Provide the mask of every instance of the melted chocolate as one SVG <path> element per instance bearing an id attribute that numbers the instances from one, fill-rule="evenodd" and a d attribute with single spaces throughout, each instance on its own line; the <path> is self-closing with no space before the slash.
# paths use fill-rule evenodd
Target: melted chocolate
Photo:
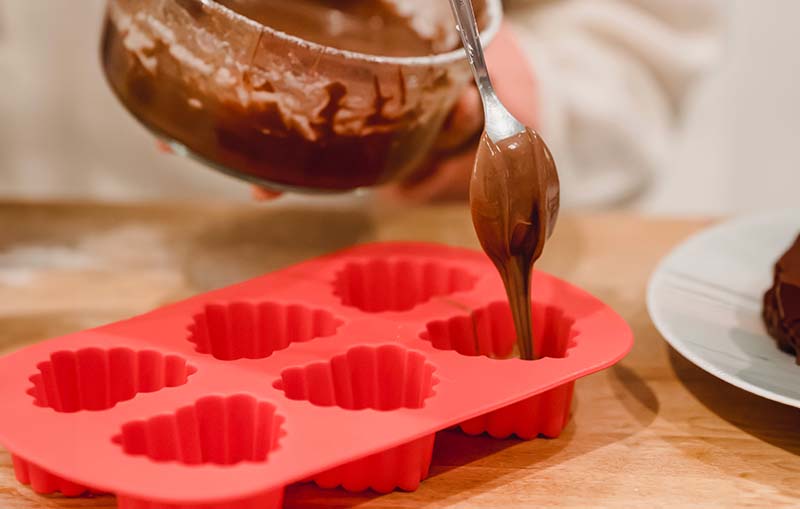
<path id="1" fill-rule="evenodd" d="M 470 200 L 473 222 L 477 236 L 484 250 L 497 268 L 503 280 L 510 303 L 516 331 L 519 354 L 522 359 L 534 359 L 538 357 L 538 350 L 532 334 L 530 281 L 534 262 L 539 258 L 556 222 L 559 205 L 559 183 L 555 165 L 548 149 L 539 135 L 531 129 L 495 143 L 484 133 L 481 139 L 470 187 Z"/>
<path id="2" fill-rule="evenodd" d="M 383 1 L 371 0 L 214 0 L 219 3 L 262 24 L 316 43 L 341 49 L 370 54 L 392 56 L 422 56 L 434 53 L 432 41 L 421 37 L 410 27 L 407 20 L 394 13 Z"/>
<path id="3" fill-rule="evenodd" d="M 779 347 L 783 350 L 797 356 L 797 363 L 800 364 L 800 236 L 775 265 L 773 286 L 765 293 L 764 300 L 763 317 L 769 333 L 776 339 Z"/>
<path id="4" fill-rule="evenodd" d="M 435 121 L 418 121 L 423 113 L 405 106 L 405 77 L 398 67 L 399 92 L 386 94 L 375 76 L 373 108 L 360 129 L 341 129 L 337 124 L 338 115 L 351 96 L 345 84 L 334 81 L 326 85 L 327 100 L 315 111 L 307 111 L 309 129 L 300 129 L 297 122 L 285 116 L 276 100 L 244 103 L 229 95 L 223 99 L 204 83 L 193 83 L 184 78 L 181 71 L 185 67 L 168 45 L 158 41 L 144 55 L 154 64 L 146 68 L 141 58 L 124 45 L 127 34 L 110 21 L 106 23 L 102 47 L 102 57 L 107 79 L 117 96 L 140 121 L 161 136 L 176 140 L 203 158 L 247 178 L 287 186 L 338 191 L 377 185 L 396 179 L 415 169 L 420 157 L 417 147 L 431 145 L 440 125 Z M 287 2 L 280 0 L 259 1 L 225 0 L 226 4 L 236 5 L 239 10 L 259 8 L 259 13 L 249 12 L 254 17 L 265 17 L 270 9 L 290 9 L 286 5 L 326 4 L 331 2 L 306 0 Z M 272 83 L 250 79 L 245 71 L 243 86 L 249 92 L 277 92 Z M 349 12 L 365 16 L 367 11 L 358 6 L 370 4 L 377 13 L 380 2 L 351 0 L 337 3 L 349 8 Z M 364 39 L 368 45 L 394 44 L 398 42 L 371 39 L 368 18 L 358 18 L 369 33 Z M 415 48 L 414 36 L 394 34 L 407 42 L 405 48 Z M 446 112 L 425 112 L 433 118 L 444 118 Z M 291 16 L 278 15 L 275 19 L 287 21 Z M 202 7 L 190 12 L 202 17 Z M 182 1 L 188 6 L 196 6 L 198 2 Z M 399 17 L 388 24 L 399 24 Z M 298 30 L 305 29 L 298 20 Z"/>

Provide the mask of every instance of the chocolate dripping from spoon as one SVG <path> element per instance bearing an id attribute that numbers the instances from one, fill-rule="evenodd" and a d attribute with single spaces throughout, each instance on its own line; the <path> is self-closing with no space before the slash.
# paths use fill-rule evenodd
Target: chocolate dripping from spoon
<path id="1" fill-rule="evenodd" d="M 535 359 L 539 353 L 532 336 L 531 303 L 531 277 L 534 263 L 541 255 L 545 242 L 551 234 L 558 216 L 560 191 L 557 171 L 550 152 L 538 133 L 520 123 L 505 107 L 495 93 L 487 68 L 473 9 L 470 0 L 450 0 L 457 27 L 482 100 L 485 115 L 485 130 L 481 139 L 470 184 L 470 202 L 474 227 L 481 246 L 496 266 L 503 280 L 511 309 L 517 338 L 517 348 L 522 359 Z"/>
<path id="2" fill-rule="evenodd" d="M 515 328 L 517 346 L 520 358 L 528 360 L 537 358 L 539 353 L 532 334 L 531 299 L 531 278 L 534 262 L 539 258 L 556 222 L 559 204 L 559 186 L 556 168 L 549 150 L 539 135 L 533 130 L 528 129 L 494 143 L 486 133 L 482 136 L 470 184 L 470 201 L 473 223 L 479 242 L 500 273 L 508 297 Z"/>

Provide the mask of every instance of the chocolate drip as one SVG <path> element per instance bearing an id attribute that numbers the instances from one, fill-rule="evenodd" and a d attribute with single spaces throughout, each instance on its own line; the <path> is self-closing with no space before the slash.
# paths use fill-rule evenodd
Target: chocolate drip
<path id="1" fill-rule="evenodd" d="M 559 188 L 556 168 L 550 153 L 540 136 L 529 128 L 518 134 L 495 143 L 484 133 L 481 139 L 470 187 L 470 200 L 473 223 L 479 240 L 484 250 L 497 268 L 503 280 L 509 300 L 514 320 L 520 357 L 524 359 L 536 359 L 538 352 L 532 335 L 530 282 L 534 262 L 538 259 L 555 225 L 559 204 Z"/>

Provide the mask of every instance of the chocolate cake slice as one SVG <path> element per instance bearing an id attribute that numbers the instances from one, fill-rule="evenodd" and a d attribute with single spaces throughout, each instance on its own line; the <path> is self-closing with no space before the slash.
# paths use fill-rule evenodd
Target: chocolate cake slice
<path id="1" fill-rule="evenodd" d="M 769 334 L 776 339 L 781 349 L 797 356 L 797 363 L 800 364 L 800 236 L 775 265 L 773 286 L 765 293 L 764 300 L 763 317 Z"/>

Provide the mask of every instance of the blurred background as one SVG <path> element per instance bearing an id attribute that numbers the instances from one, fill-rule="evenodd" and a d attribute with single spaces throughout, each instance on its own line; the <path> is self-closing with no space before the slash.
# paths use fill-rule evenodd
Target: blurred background
<path id="1" fill-rule="evenodd" d="M 201 167 L 198 163 L 158 153 L 151 138 L 118 103 L 106 86 L 98 61 L 98 43 L 104 4 L 102 0 L 65 1 L 61 0 L 0 0 L 0 199 L 79 198 L 110 200 L 249 200 L 251 195 L 246 185 Z M 680 114 L 674 119 L 676 135 L 651 183 L 634 198 L 614 206 L 660 214 L 733 214 L 797 201 L 800 184 L 800 153 L 797 149 L 800 126 L 800 73 L 796 53 L 800 40 L 796 22 L 800 17 L 800 2 L 793 0 L 740 0 L 720 3 L 720 54 L 705 70 L 705 75 L 685 98 Z"/>

